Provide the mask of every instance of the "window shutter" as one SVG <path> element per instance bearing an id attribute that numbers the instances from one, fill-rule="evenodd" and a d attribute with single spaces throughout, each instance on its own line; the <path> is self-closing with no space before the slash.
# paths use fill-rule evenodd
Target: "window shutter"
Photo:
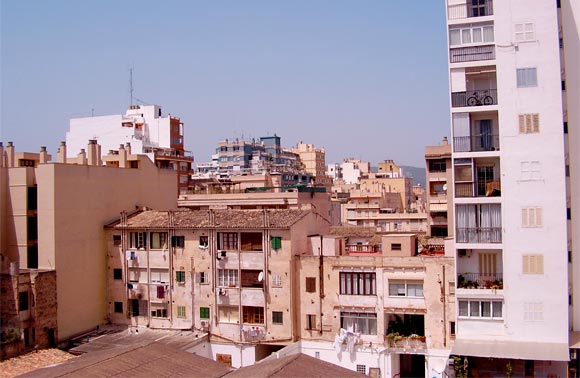
<path id="1" fill-rule="evenodd" d="M 539 274 L 543 274 L 544 270 L 543 265 L 543 255 L 537 255 L 536 258 L 536 273 Z"/>
<path id="2" fill-rule="evenodd" d="M 522 222 L 522 227 L 529 227 L 528 216 L 528 209 L 526 208 L 522 208 L 521 220 Z"/>
<path id="3" fill-rule="evenodd" d="M 531 128 L 533 133 L 539 133 L 539 126 L 540 128 L 539 121 L 539 114 L 537 113 L 531 115 L 531 121 L 532 126 Z"/>
<path id="4" fill-rule="evenodd" d="M 518 118 L 519 118 L 519 133 L 524 134 L 522 133 L 526 133 L 526 124 L 525 115 L 521 114 L 520 114 Z"/>
<path id="5" fill-rule="evenodd" d="M 530 256 L 526 255 L 522 256 L 522 273 L 525 274 L 529 274 L 530 270 Z"/>
<path id="6" fill-rule="evenodd" d="M 542 209 L 541 207 L 537 207 L 536 209 L 535 207 L 535 226 L 538 227 L 542 227 L 543 224 L 541 223 L 543 222 L 542 215 Z"/>

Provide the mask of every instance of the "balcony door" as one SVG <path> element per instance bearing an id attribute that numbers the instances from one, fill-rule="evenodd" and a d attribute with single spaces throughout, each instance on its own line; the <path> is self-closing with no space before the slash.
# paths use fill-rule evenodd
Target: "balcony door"
<path id="1" fill-rule="evenodd" d="M 480 151 L 492 151 L 492 119 L 484 119 L 476 122 L 476 134 L 478 137 L 477 146 Z"/>
<path id="2" fill-rule="evenodd" d="M 479 253 L 479 270 L 480 278 L 484 280 L 490 280 L 492 281 L 496 279 L 497 271 L 497 254 L 493 253 Z"/>

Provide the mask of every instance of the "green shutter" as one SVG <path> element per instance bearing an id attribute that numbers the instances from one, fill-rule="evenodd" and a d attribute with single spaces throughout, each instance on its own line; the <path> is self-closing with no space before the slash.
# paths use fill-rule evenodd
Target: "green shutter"
<path id="1" fill-rule="evenodd" d="M 282 238 L 280 237 L 272 237 L 271 240 L 271 248 L 274 249 L 281 249 Z"/>

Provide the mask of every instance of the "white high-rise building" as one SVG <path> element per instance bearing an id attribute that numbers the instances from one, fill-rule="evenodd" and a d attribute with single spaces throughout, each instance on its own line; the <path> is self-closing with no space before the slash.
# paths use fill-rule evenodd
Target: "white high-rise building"
<path id="1" fill-rule="evenodd" d="M 580 50 L 579 45 L 580 1 L 573 0 L 447 0 L 447 15 L 453 158 L 457 319 L 450 327 L 457 337 L 451 354 L 461 357 L 462 365 L 479 373 L 504 373 L 512 369 L 513 376 L 577 376 L 580 321 L 580 245 L 578 221 L 580 217 L 579 160 L 579 92 Z"/>

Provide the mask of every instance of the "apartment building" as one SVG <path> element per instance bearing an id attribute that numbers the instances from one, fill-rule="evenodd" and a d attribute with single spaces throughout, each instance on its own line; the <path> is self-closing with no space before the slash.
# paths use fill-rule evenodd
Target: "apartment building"
<path id="1" fill-rule="evenodd" d="M 105 263 L 102 225 L 118 216 L 121 211 L 134 209 L 143 206 L 154 206 L 160 208 L 175 208 L 177 204 L 176 175 L 174 171 L 160 169 L 153 164 L 147 156 L 128 154 L 126 149 L 104 157 L 99 156 L 100 147 L 95 140 L 91 140 L 75 157 L 67 159 L 67 145 L 62 141 L 54 163 L 44 147 L 37 153 L 18 152 L 10 141 L 5 147 L 0 143 L 0 251 L 2 262 L 2 273 L 7 273 L 12 263 L 13 274 L 31 284 L 27 294 L 34 294 L 34 285 L 40 285 L 40 278 L 50 275 L 46 271 L 56 271 L 55 288 L 57 304 L 56 310 L 57 327 L 33 325 L 38 323 L 28 323 L 28 331 L 21 330 L 22 337 L 30 336 L 28 343 L 33 346 L 34 334 L 37 340 L 49 340 L 59 343 L 102 324 L 106 318 Z M 29 310 L 34 311 L 31 298 Z M 9 303 L 5 300 L 3 291 L 2 303 Z M 39 304 L 42 298 L 36 298 L 35 302 Z"/>
<path id="2" fill-rule="evenodd" d="M 436 146 L 425 146 L 426 175 L 426 187 L 427 202 L 426 207 L 428 215 L 428 235 L 436 237 L 443 237 L 452 236 L 454 228 L 453 217 L 453 197 L 451 147 L 446 136 L 440 145 Z"/>
<path id="3" fill-rule="evenodd" d="M 104 152 L 111 151 L 117 151 L 120 145 L 130 144 L 133 152 L 140 155 L 147 155 L 157 167 L 177 171 L 178 193 L 186 192 L 189 184 L 189 178 L 193 171 L 193 156 L 191 152 L 184 149 L 184 124 L 179 118 L 169 114 L 164 117 L 161 106 L 155 105 L 131 105 L 125 114 L 85 117 L 71 119 L 69 130 L 66 134 L 66 141 L 69 153 L 68 158 L 74 158 L 76 153 L 85 147 L 87 140 L 96 140 Z"/>
<path id="4" fill-rule="evenodd" d="M 447 0 L 447 15 L 451 111 L 453 146 L 453 175 L 456 264 L 457 277 L 457 337 L 453 353 L 462 357 L 471 372 L 497 374 L 509 367 L 515 375 L 538 376 L 574 376 L 578 374 L 578 300 L 578 238 L 579 227 L 573 227 L 578 215 L 578 117 L 579 65 L 578 20 L 580 16 L 580 3 L 568 0 L 546 1 L 540 0 L 480 1 Z"/>
<path id="5" fill-rule="evenodd" d="M 300 141 L 296 147 L 289 151 L 298 154 L 305 171 L 311 174 L 314 178 L 314 184 L 317 186 L 323 186 L 329 188 L 332 186 L 332 178 L 326 174 L 326 154 L 324 148 L 318 149 L 312 144 L 307 144 Z"/>
<path id="6" fill-rule="evenodd" d="M 328 232 L 328 222 L 312 211 L 283 209 L 257 210 L 184 210 L 164 211 L 149 210 L 125 215 L 106 226 L 108 319 L 114 323 L 155 328 L 196 329 L 210 332 L 212 359 L 229 363 L 235 367 L 248 366 L 297 340 L 300 333 L 294 321 L 299 296 L 296 291 L 297 275 L 293 267 L 297 256 L 309 252 L 307 235 Z"/>
<path id="7" fill-rule="evenodd" d="M 429 255 L 417 255 L 417 238 L 415 234 L 396 234 L 382 236 L 379 247 L 371 239 L 367 245 L 353 237 L 311 236 L 312 255 L 300 256 L 297 261 L 298 283 L 300 294 L 300 310 L 297 314 L 297 328 L 300 333 L 300 350 L 304 353 L 374 377 L 417 376 L 441 376 L 446 368 L 455 330 L 454 268 L 452 255 L 446 257 L 444 253 Z"/>

